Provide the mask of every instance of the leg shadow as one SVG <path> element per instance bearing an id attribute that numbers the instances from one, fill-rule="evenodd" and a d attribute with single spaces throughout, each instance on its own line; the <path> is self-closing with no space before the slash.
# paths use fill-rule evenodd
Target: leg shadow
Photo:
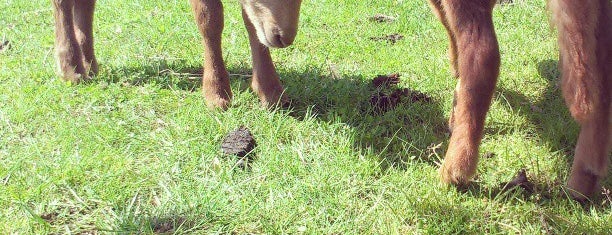
<path id="1" fill-rule="evenodd" d="M 372 96 L 380 92 L 391 93 L 394 88 L 381 89 L 374 86 L 369 78 L 362 75 L 344 75 L 340 78 L 336 75 L 328 75 L 319 68 L 308 67 L 305 71 L 282 71 L 281 75 L 288 95 L 292 100 L 292 116 L 299 119 L 314 117 L 325 122 L 339 122 L 347 124 L 352 128 L 354 136 L 354 149 L 365 154 L 378 156 L 383 168 L 394 167 L 404 168 L 409 161 L 423 161 L 431 164 L 435 164 L 440 161 L 437 151 L 443 151 L 445 142 L 448 138 L 448 129 L 446 120 L 440 103 L 441 97 L 431 94 L 424 94 L 432 98 L 428 101 L 413 101 L 409 98 L 401 98 L 399 103 L 396 107 L 385 112 L 377 112 L 370 100 Z"/>

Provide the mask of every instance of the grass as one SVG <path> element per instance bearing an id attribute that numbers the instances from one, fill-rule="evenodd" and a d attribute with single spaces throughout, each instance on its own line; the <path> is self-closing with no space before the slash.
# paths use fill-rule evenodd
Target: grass
<path id="1" fill-rule="evenodd" d="M 52 10 L 49 1 L 7 1 L 0 3 L 0 39 L 10 41 L 11 47 L 0 52 L 0 228 L 1 234 L 138 233 L 224 233 L 391 234 L 404 233 L 445 234 L 449 233 L 606 234 L 612 230 L 612 206 L 609 198 L 600 195 L 585 209 L 562 193 L 578 131 L 559 95 L 555 32 L 550 28 L 543 1 L 524 0 L 495 8 L 494 17 L 502 54 L 501 73 L 480 153 L 492 152 L 494 157 L 480 161 L 476 184 L 464 193 L 440 185 L 436 171 L 449 141 L 446 126 L 455 80 L 450 78 L 445 31 L 423 1 L 307 1 L 303 2 L 299 34 L 293 47 L 272 52 L 288 95 L 294 99 L 293 110 L 264 110 L 249 88 L 250 54 L 237 0 L 225 0 L 224 56 L 232 78 L 233 106 L 225 112 L 206 110 L 196 73 L 201 67 L 202 45 L 188 5 L 185 1 L 105 1 L 98 4 L 95 23 L 96 46 L 101 72 L 91 83 L 73 86 L 61 82 L 54 72 Z M 400 87 L 422 91 L 434 98 L 431 103 L 403 101 L 399 107 L 380 116 L 368 112 L 369 96 L 375 92 L 368 81 L 378 74 L 401 73 Z M 249 127 L 257 140 L 256 159 L 247 171 L 236 167 L 234 158 L 221 156 L 220 143 L 225 134 L 241 125 Z M 509 180 L 523 167 L 537 187 L 534 194 L 525 194 L 519 190 L 497 195 L 499 184 Z M 396 32 L 406 38 L 393 44 L 368 39 Z M 374 23 L 367 19 L 378 12 L 397 17 L 393 23 Z M 602 185 L 610 189 L 610 177 Z"/>

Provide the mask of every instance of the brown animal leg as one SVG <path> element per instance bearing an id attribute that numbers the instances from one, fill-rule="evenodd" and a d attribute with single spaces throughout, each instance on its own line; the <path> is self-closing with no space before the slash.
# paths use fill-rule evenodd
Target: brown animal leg
<path id="1" fill-rule="evenodd" d="M 608 0 L 581 1 L 555 0 L 550 2 L 555 22 L 559 31 L 560 63 L 563 95 L 573 117 L 579 122 L 581 129 L 578 139 L 571 173 L 568 183 L 572 196 L 580 200 L 590 196 L 597 190 L 599 180 L 606 175 L 609 162 L 608 155 L 611 147 L 610 136 L 612 131 L 610 124 L 610 113 L 612 109 L 610 105 L 610 97 L 612 74 L 612 48 L 610 44 L 612 40 L 612 19 L 612 7 Z"/>
<path id="2" fill-rule="evenodd" d="M 253 64 L 253 74 L 251 86 L 260 99 L 263 106 L 270 107 L 277 105 L 283 106 L 288 102 L 284 96 L 283 98 L 283 89 L 278 75 L 275 69 L 270 53 L 269 48 L 259 42 L 256 34 L 256 30 L 243 9 L 243 20 L 248 32 Z"/>
<path id="3" fill-rule="evenodd" d="M 229 75 L 227 71 L 222 57 L 221 42 L 221 34 L 224 26 L 223 19 L 223 7 L 220 0 L 190 0 L 191 4 L 199 30 L 203 38 L 204 54 L 204 69 L 202 83 L 202 88 L 207 104 L 211 108 L 217 108 L 226 109 L 231 101 L 232 94 L 229 82 Z"/>
<path id="4" fill-rule="evenodd" d="M 449 42 L 449 48 L 448 53 L 451 64 L 451 73 L 454 78 L 459 76 L 457 68 L 458 67 L 457 62 L 457 50 L 456 39 L 450 28 L 450 26 L 446 14 L 444 13 L 441 0 L 430 0 L 429 2 L 432 9 L 435 14 L 444 26 L 447 31 L 448 38 Z"/>
<path id="5" fill-rule="evenodd" d="M 485 118 L 490 105 L 499 70 L 500 58 L 498 45 L 495 34 L 492 19 L 492 11 L 495 0 L 475 0 L 471 1 L 457 0 L 442 0 L 442 13 L 446 16 L 449 33 L 456 39 L 458 75 L 460 79 L 455 91 L 456 98 L 452 116 L 452 132 L 449 145 L 444 162 L 440 170 L 442 182 L 460 185 L 468 183 L 476 170 L 478 159 L 478 148 L 481 140 Z"/>
<path id="6" fill-rule="evenodd" d="M 74 7 L 74 30 L 76 37 L 78 43 L 83 54 L 83 63 L 85 71 L 91 74 L 97 74 L 98 68 L 97 62 L 95 57 L 94 48 L 93 30 L 92 27 L 95 4 L 96 0 L 76 0 Z"/>
<path id="7" fill-rule="evenodd" d="M 593 117 L 593 120 L 585 121 L 581 123 L 581 130 L 578 139 L 573 163 L 568 185 L 571 195 L 575 198 L 581 200 L 593 195 L 598 189 L 600 179 L 604 178 L 607 173 L 607 167 L 609 163 L 609 159 L 608 154 L 610 150 L 610 128 L 609 111 L 603 110 L 598 110 L 597 117 Z"/>
<path id="8" fill-rule="evenodd" d="M 79 46 L 74 32 L 73 15 L 74 0 L 54 0 L 53 3 L 54 8 L 55 30 L 55 40 L 56 54 L 61 77 L 66 81 L 77 83 L 87 78 L 84 67 L 82 63 L 82 53 Z"/>

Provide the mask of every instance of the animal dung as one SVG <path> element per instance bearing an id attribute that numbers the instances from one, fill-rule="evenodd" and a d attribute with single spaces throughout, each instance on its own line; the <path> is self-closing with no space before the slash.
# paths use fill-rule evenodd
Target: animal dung
<path id="1" fill-rule="evenodd" d="M 391 44 L 395 44 L 398 41 L 403 39 L 404 37 L 404 36 L 397 33 L 393 33 L 395 34 L 390 34 L 385 36 L 377 37 L 370 37 L 370 40 L 377 41 L 387 41 L 391 43 Z"/>
<path id="2" fill-rule="evenodd" d="M 249 129 L 241 125 L 239 128 L 228 133 L 224 138 L 222 142 L 221 147 L 222 152 L 226 155 L 235 155 L 241 158 L 243 158 L 249 153 L 256 147 L 256 142 L 251 133 Z"/>
<path id="3" fill-rule="evenodd" d="M 379 75 L 372 80 L 373 85 L 378 88 L 381 87 L 389 87 L 392 85 L 397 85 L 400 81 L 400 75 L 397 73 L 392 73 L 394 74 L 384 75 Z"/>
<path id="4" fill-rule="evenodd" d="M 491 152 L 487 152 L 483 154 L 483 158 L 487 159 L 492 158 L 493 158 L 497 155 L 495 153 Z"/>
<path id="5" fill-rule="evenodd" d="M 400 91 L 403 96 L 410 97 L 411 102 L 424 102 L 428 103 L 431 102 L 432 98 L 426 94 L 419 91 L 413 90 L 411 90 L 407 88 L 404 89 Z"/>
<path id="6" fill-rule="evenodd" d="M 382 92 L 378 92 L 380 93 L 375 94 L 370 97 L 370 104 L 373 108 L 374 112 L 378 113 L 382 113 L 386 112 L 391 109 L 395 108 L 399 102 L 400 101 L 399 97 L 395 96 L 389 96 Z"/>
<path id="7" fill-rule="evenodd" d="M 378 91 L 374 94 L 370 96 L 370 104 L 372 107 L 374 112 L 378 114 L 386 112 L 393 109 L 401 102 L 402 98 L 408 98 L 412 102 L 431 102 L 431 97 L 419 91 L 413 90 L 407 88 L 399 89 L 397 88 L 388 94 L 381 90 L 397 85 L 400 81 L 400 75 L 397 73 L 393 73 L 388 75 L 379 75 L 372 79 L 372 84 Z"/>
<path id="8" fill-rule="evenodd" d="M 516 187 L 520 187 L 524 189 L 525 191 L 529 193 L 533 193 L 534 189 L 534 185 L 528 180 L 525 169 L 521 169 L 517 174 L 517 175 L 512 181 L 505 183 L 503 183 L 500 185 L 502 189 L 500 190 L 503 192 L 510 190 Z"/>
<path id="9" fill-rule="evenodd" d="M 11 48 L 11 44 L 10 41 L 6 40 L 6 41 L 0 43 L 0 52 L 6 51 L 7 50 Z"/>
<path id="10" fill-rule="evenodd" d="M 370 21 L 372 21 L 380 23 L 390 23 L 395 21 L 396 19 L 396 17 L 394 17 L 382 14 L 375 14 L 374 16 L 370 17 L 369 18 Z"/>

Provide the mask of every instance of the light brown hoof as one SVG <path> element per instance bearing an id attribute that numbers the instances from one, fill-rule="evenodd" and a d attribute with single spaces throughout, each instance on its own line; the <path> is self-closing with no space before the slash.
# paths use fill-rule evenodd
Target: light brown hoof
<path id="1" fill-rule="evenodd" d="M 232 98 L 231 90 L 223 91 L 224 90 L 218 91 L 208 91 L 203 89 L 203 91 L 207 107 L 211 109 L 216 109 L 227 110 L 231 102 L 231 96 Z"/>
<path id="2" fill-rule="evenodd" d="M 475 175 L 477 167 L 477 152 L 473 151 L 453 151 L 449 148 L 443 163 L 439 171 L 440 176 L 441 180 L 444 184 L 451 184 L 457 186 L 465 186 L 469 184 L 473 176 Z M 467 154 L 470 152 L 475 154 Z"/>
<path id="3" fill-rule="evenodd" d="M 224 111 L 227 110 L 230 104 L 230 100 L 226 98 L 223 98 L 219 97 L 215 98 L 207 97 L 206 100 L 207 107 L 211 109 L 219 109 Z"/>
<path id="4" fill-rule="evenodd" d="M 72 84 L 77 84 L 90 80 L 90 77 L 82 74 L 76 73 L 73 71 L 69 71 L 71 72 L 66 72 L 61 74 L 61 77 L 63 81 L 68 82 Z"/>
<path id="5" fill-rule="evenodd" d="M 289 98 L 284 94 L 284 90 L 277 76 L 273 78 L 275 79 L 261 80 L 256 77 L 253 78 L 252 87 L 253 91 L 257 94 L 261 102 L 262 106 L 269 108 L 279 107 L 283 107 L 289 103 Z"/>
<path id="6" fill-rule="evenodd" d="M 232 94 L 229 82 L 229 76 L 225 73 L 218 75 L 212 75 L 205 73 L 202 80 L 202 91 L 204 95 L 206 102 L 207 106 L 211 109 L 217 109 L 226 110 L 229 106 L 232 98 Z"/>
<path id="7" fill-rule="evenodd" d="M 89 76 L 85 73 L 83 69 L 82 64 L 78 63 L 71 63 L 69 59 L 65 59 L 66 56 L 61 56 L 58 58 L 58 62 L 57 66 L 59 75 L 63 81 L 72 83 L 73 84 L 77 84 L 81 82 L 89 80 Z"/>
<path id="8" fill-rule="evenodd" d="M 474 173 L 467 169 L 460 168 L 452 165 L 445 164 L 442 165 L 439 171 L 440 176 L 441 180 L 444 184 L 450 184 L 461 187 L 468 185 Z"/>
<path id="9" fill-rule="evenodd" d="M 290 99 L 280 91 L 280 92 L 275 91 L 273 94 L 263 95 L 259 95 L 260 101 L 262 106 L 269 108 L 284 107 L 288 106 L 290 102 Z"/>

